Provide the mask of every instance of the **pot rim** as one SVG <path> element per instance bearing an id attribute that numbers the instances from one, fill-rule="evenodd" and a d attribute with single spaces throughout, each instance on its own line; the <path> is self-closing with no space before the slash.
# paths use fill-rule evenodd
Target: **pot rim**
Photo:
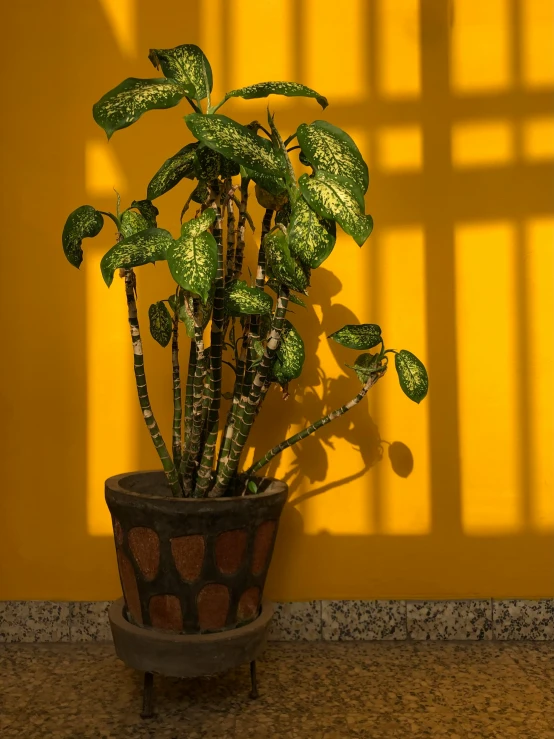
<path id="1" fill-rule="evenodd" d="M 252 495 L 247 495 L 220 497 L 182 497 L 150 495 L 129 490 L 120 484 L 122 479 L 135 475 L 163 474 L 163 470 L 157 469 L 151 469 L 147 470 L 139 470 L 126 472 L 111 476 L 105 480 L 105 487 L 114 492 L 122 493 L 129 496 L 142 500 L 161 501 L 170 501 L 180 504 L 199 504 L 225 502 L 244 500 L 264 499 L 284 492 L 288 493 L 288 487 L 286 483 L 276 478 L 261 476 L 255 476 L 251 479 L 264 479 L 276 484 L 273 489 Z"/>

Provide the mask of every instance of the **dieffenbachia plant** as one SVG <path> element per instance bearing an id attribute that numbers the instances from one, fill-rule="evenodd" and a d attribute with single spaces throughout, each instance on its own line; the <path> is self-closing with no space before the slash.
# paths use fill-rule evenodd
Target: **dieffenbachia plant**
<path id="1" fill-rule="evenodd" d="M 289 317 L 289 303 L 304 306 L 302 295 L 307 295 L 311 273 L 327 259 L 335 246 L 337 225 L 361 247 L 372 232 L 372 217 L 365 214 L 364 196 L 369 184 L 368 167 L 349 134 L 321 119 L 301 126 L 283 140 L 269 111 L 267 128 L 255 121 L 245 126 L 218 112 L 229 98 L 257 99 L 274 95 L 312 97 L 324 109 L 328 100 L 307 86 L 290 82 L 264 82 L 231 91 L 216 105 L 211 103 L 212 73 L 208 60 L 196 45 L 184 45 L 171 49 L 152 49 L 148 57 L 164 77 L 149 79 L 129 78 L 103 96 L 93 107 L 94 118 L 110 138 L 114 132 L 134 124 L 146 111 L 174 107 L 185 97 L 193 110 L 184 120 L 194 139 L 165 161 L 150 181 L 145 198 L 114 214 L 84 204 L 69 215 L 63 231 L 63 248 L 68 261 L 77 268 L 82 263 L 82 240 L 100 234 L 106 216 L 117 225 L 118 239 L 101 260 L 101 274 L 109 287 L 117 271 L 124 279 L 137 389 L 143 416 L 174 496 L 212 497 L 257 492 L 255 476 L 273 457 L 354 407 L 386 372 L 391 354 L 403 392 L 418 404 L 427 394 L 428 382 L 425 366 L 410 352 L 386 349 L 379 326 L 374 324 L 346 325 L 328 338 L 360 353 L 351 366 L 363 386 L 354 398 L 269 451 L 244 472 L 239 473 L 240 461 L 254 422 L 272 383 L 284 388 L 302 373 L 305 344 Z M 174 408 L 171 444 L 166 443 L 156 421 L 148 394 L 136 300 L 136 268 L 145 264 L 165 261 L 175 282 L 175 292 L 151 305 L 148 312 L 151 336 L 163 347 L 171 345 Z M 177 237 L 156 225 L 157 209 L 153 202 L 186 178 L 197 183 L 181 212 L 181 229 Z M 248 207 L 250 188 L 265 211 L 259 237 L 256 275 L 251 284 L 242 277 L 246 227 L 253 226 Z M 185 389 L 181 390 L 181 350 L 183 335 L 189 342 Z M 232 367 L 235 379 L 233 390 L 222 391 L 222 364 Z M 195 216 L 183 221 L 192 201 L 199 206 Z M 297 166 L 290 161 L 293 152 L 299 156 Z"/>

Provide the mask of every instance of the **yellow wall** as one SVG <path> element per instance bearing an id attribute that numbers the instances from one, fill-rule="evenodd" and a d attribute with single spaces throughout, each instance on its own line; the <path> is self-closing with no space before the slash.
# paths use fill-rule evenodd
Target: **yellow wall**
<path id="1" fill-rule="evenodd" d="M 91 117 L 91 104 L 126 76 L 155 76 L 146 56 L 148 48 L 195 42 L 205 47 L 214 68 L 217 92 L 268 78 L 296 79 L 329 96 L 328 119 L 351 132 L 368 158 L 372 179 L 366 203 L 375 220 L 375 231 L 362 250 L 342 236 L 331 258 L 314 275 L 309 307 L 294 318 L 306 342 L 308 360 L 303 377 L 286 403 L 273 390 L 253 440 L 256 454 L 354 394 L 358 383 L 344 368 L 352 353 L 327 343 L 326 335 L 349 321 L 380 322 L 389 345 L 413 350 L 428 366 L 432 391 L 420 407 L 409 403 L 390 374 L 354 412 L 286 454 L 269 471 L 286 479 L 291 489 L 270 577 L 269 594 L 277 599 L 410 597 L 554 596 L 553 376 L 554 126 L 553 12 L 551 0 L 341 0 L 210 0 L 205 2 L 121 0 L 20 0 L 4 7 L 2 151 L 2 401 L 2 492 L 0 500 L 1 599 L 108 599 L 119 593 L 101 481 L 111 473 L 157 465 L 134 396 L 122 285 L 117 279 L 109 292 L 101 280 L 97 263 L 115 237 L 109 222 L 96 242 L 86 241 L 84 267 L 77 273 L 63 258 L 59 237 L 67 213 L 85 202 L 110 210 L 115 186 L 126 201 L 144 196 L 146 184 L 161 162 L 191 139 L 182 120 L 186 107 L 150 114 L 108 142 Z M 146 359 L 154 405 L 166 430 L 170 419 L 170 355 L 148 339 Z M 139 269 L 139 301 L 143 321 L 150 302 L 168 295 L 170 282 L 165 264 Z M 270 100 L 282 132 L 321 116 L 314 101 Z M 160 201 L 162 226 L 176 231 L 179 211 L 190 186 L 184 183 Z M 244 122 L 265 116 L 265 101 L 232 101 L 226 111 Z"/>

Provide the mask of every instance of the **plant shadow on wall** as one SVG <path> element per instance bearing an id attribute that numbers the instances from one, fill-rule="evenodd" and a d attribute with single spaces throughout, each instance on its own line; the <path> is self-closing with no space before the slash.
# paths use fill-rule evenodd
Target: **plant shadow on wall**
<path id="1" fill-rule="evenodd" d="M 253 434 L 254 459 L 263 455 L 272 439 L 276 442 L 290 434 L 290 427 L 303 429 L 314 419 L 322 417 L 342 404 L 356 393 L 355 378 L 338 373 L 348 356 L 340 346 L 329 341 L 329 347 L 337 364 L 337 376 L 328 376 L 317 356 L 319 342 L 326 342 L 337 326 L 360 323 L 359 318 L 345 305 L 336 301 L 343 291 L 343 284 L 333 272 L 321 266 L 316 274 L 302 325 L 306 355 L 310 360 L 302 375 L 295 383 L 290 396 L 275 389 L 263 414 L 271 417 L 270 431 L 264 434 L 264 439 L 258 441 Z M 414 461 L 410 449 L 400 441 L 391 443 L 381 438 L 379 431 L 365 403 L 296 445 L 292 449 L 294 458 L 284 473 L 282 462 L 278 456 L 266 467 L 266 474 L 281 478 L 288 484 L 293 505 L 319 494 L 347 485 L 365 474 L 387 454 L 393 471 L 401 477 L 408 477 L 413 468 Z M 355 469 L 328 483 L 322 485 L 328 476 L 328 458 L 335 450 L 334 439 L 344 439 L 359 455 L 360 463 Z M 302 483 L 305 488 L 308 481 L 311 490 L 297 494 Z M 295 314 L 302 314 L 303 308 L 294 307 Z M 348 496 L 348 488 L 343 491 Z"/>

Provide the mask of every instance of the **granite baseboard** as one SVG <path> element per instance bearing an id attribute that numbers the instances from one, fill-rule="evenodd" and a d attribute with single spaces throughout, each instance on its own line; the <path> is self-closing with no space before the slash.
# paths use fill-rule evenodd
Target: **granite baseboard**
<path id="1" fill-rule="evenodd" d="M 428 601 L 351 600 L 278 603 L 269 639 L 274 641 L 421 640 L 526 640 L 539 641 L 554 640 L 554 599 L 529 600 L 521 599 Z M 0 601 L 0 642 L 83 642 L 112 640 L 106 612 L 111 602 Z"/>

